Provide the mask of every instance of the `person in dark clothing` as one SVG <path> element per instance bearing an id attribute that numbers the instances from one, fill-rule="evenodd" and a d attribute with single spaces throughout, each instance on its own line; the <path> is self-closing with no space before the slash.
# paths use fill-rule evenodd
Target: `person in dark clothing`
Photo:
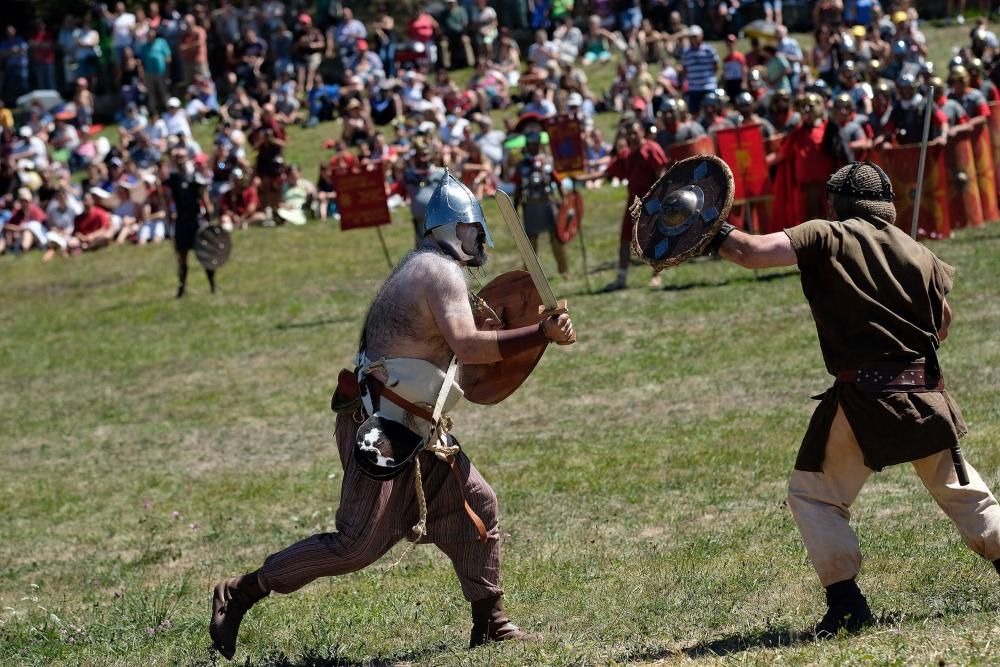
<path id="1" fill-rule="evenodd" d="M 177 298 L 181 298 L 185 295 L 188 267 L 188 253 L 194 249 L 195 240 L 202 218 L 202 211 L 211 212 L 211 207 L 208 191 L 209 181 L 197 171 L 185 148 L 176 148 L 171 153 L 171 173 L 165 182 L 174 206 L 174 240 L 178 271 L 178 281 Z M 216 293 L 215 270 L 205 269 L 211 292 Z"/>

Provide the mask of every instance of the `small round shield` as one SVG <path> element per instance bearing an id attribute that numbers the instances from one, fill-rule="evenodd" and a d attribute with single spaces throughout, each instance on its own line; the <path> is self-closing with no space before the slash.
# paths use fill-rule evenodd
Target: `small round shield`
<path id="1" fill-rule="evenodd" d="M 198 231 L 195 239 L 194 252 L 199 262 L 206 270 L 215 270 L 222 266 L 229 258 L 232 246 L 230 234 L 218 225 L 207 225 Z"/>
<path id="2" fill-rule="evenodd" d="M 570 190 L 563 198 L 558 214 L 556 230 L 557 236 L 562 243 L 568 243 L 574 239 L 579 230 L 584 210 L 582 196 L 575 190 Z"/>
<path id="3" fill-rule="evenodd" d="M 541 322 L 540 308 L 542 301 L 527 271 L 518 270 L 501 274 L 488 283 L 473 299 L 473 313 L 478 327 L 483 328 L 487 320 L 492 320 L 502 329 L 513 329 Z M 498 403 L 513 393 L 530 375 L 545 351 L 547 343 L 536 348 L 532 348 L 493 363 L 462 366 L 459 382 L 468 401 L 481 405 L 490 405 Z"/>
<path id="4" fill-rule="evenodd" d="M 638 257 L 658 271 L 682 263 L 692 257 L 700 255 L 728 218 L 733 199 L 734 183 L 732 174 L 725 162 L 715 156 L 701 155 L 675 162 L 650 189 L 640 202 L 637 196 L 630 208 L 634 223 L 632 250 Z"/>

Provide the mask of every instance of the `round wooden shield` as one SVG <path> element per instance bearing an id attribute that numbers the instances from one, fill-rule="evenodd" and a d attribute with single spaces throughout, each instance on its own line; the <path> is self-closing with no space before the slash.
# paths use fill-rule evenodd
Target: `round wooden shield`
<path id="1" fill-rule="evenodd" d="M 232 246 L 230 234 L 218 225 L 207 225 L 196 233 L 194 252 L 199 262 L 205 269 L 214 270 L 222 266 L 229 258 Z"/>
<path id="2" fill-rule="evenodd" d="M 568 243 L 574 239 L 579 230 L 584 210 L 582 196 L 574 189 L 565 194 L 559 210 L 556 229 L 557 236 L 562 243 Z"/>
<path id="3" fill-rule="evenodd" d="M 632 250 L 638 257 L 658 271 L 670 266 L 674 266 L 702 253 L 728 217 L 733 200 L 734 182 L 730 169 L 719 157 L 707 155 L 688 158 L 674 163 L 640 200 L 636 197 L 630 208 L 634 223 Z"/>
<path id="4" fill-rule="evenodd" d="M 488 319 L 499 321 L 500 329 L 511 329 L 536 324 L 542 319 L 539 313 L 542 301 L 527 271 L 510 271 L 496 277 L 483 288 L 474 299 L 473 310 L 477 324 L 482 328 Z M 530 349 L 500 361 L 488 364 L 462 365 L 459 381 L 466 399 L 479 405 L 492 405 L 500 402 L 513 393 L 530 375 L 545 351 L 547 343 L 537 348 Z"/>

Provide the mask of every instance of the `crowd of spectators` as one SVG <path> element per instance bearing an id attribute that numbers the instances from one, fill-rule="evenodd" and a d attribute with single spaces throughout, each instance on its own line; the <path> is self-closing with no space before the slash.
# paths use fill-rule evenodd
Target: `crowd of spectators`
<path id="1" fill-rule="evenodd" d="M 664 148 L 730 127 L 754 123 L 768 140 L 770 165 L 797 155 L 802 187 L 823 181 L 831 171 L 876 145 L 915 143 L 927 88 L 935 86 L 933 137 L 989 113 L 987 102 L 999 98 L 988 74 L 998 45 L 984 18 L 970 26 L 970 40 L 949 63 L 930 63 L 918 11 L 906 1 L 885 9 L 876 1 L 818 0 L 813 9 L 814 38 L 802 41 L 783 26 L 780 0 L 762 3 L 763 22 L 747 34 L 750 49 L 741 50 L 739 0 L 692 5 L 668 0 L 536 0 L 532 1 L 452 0 L 418 9 L 404 22 L 387 7 L 366 7 L 371 19 L 364 23 L 340 0 L 188 3 L 166 0 L 136 6 L 118 2 L 53 26 L 40 21 L 24 34 L 11 25 L 0 43 L 0 196 L 1 252 L 22 254 L 37 248 L 46 260 L 118 243 L 156 243 L 170 236 L 174 202 L 166 183 L 172 170 L 189 168 L 207 185 L 203 216 L 229 230 L 337 218 L 336 170 L 372 165 L 385 171 L 386 195 L 392 206 L 409 206 L 417 229 L 438 169 L 446 165 L 482 197 L 510 186 L 519 153 L 515 135 L 525 119 L 570 113 L 583 119 L 589 187 L 600 183 L 599 174 L 629 153 L 625 130 L 639 121 L 646 137 Z M 323 164 L 297 165 L 285 162 L 290 126 L 330 127 Z M 611 83 L 596 90 L 590 83 L 595 68 L 615 69 Z M 606 138 L 594 120 L 601 112 L 618 114 Z M 203 124 L 215 129 L 209 143 L 199 143 L 192 128 Z M 464 85 L 456 82 L 455 69 L 473 68 Z M 705 29 L 723 41 L 722 53 L 706 40 Z"/>

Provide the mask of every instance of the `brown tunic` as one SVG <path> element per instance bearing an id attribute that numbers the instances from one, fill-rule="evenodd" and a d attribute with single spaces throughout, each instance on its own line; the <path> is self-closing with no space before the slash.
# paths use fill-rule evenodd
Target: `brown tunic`
<path id="1" fill-rule="evenodd" d="M 954 269 L 896 227 L 874 217 L 871 221 L 856 219 L 840 221 L 813 220 L 785 230 L 797 255 L 803 291 L 810 304 L 827 370 L 833 375 L 878 364 L 923 362 L 936 367 L 945 296 L 952 288 Z M 946 391 L 866 392 L 853 383 L 837 382 L 821 396 L 800 448 L 795 469 L 821 473 L 827 435 L 838 405 L 842 408 L 856 436 L 867 466 L 874 470 L 925 457 L 955 445 L 968 430 L 958 408 Z"/>

